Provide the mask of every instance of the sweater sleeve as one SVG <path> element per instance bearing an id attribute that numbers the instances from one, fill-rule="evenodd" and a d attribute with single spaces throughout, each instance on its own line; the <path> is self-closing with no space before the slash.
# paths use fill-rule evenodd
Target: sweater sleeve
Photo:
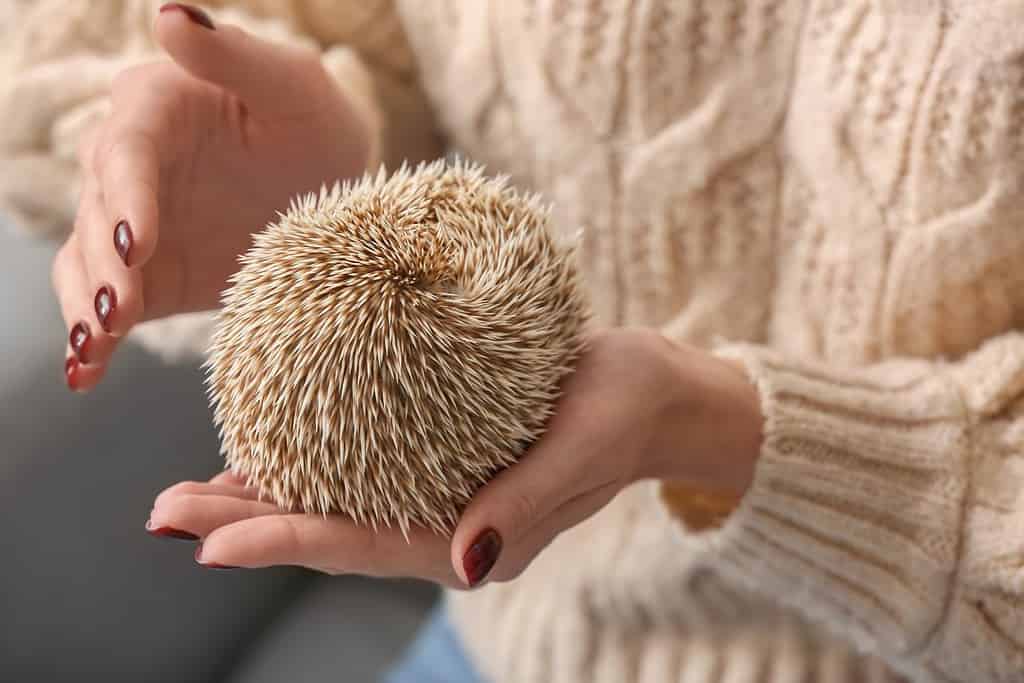
<path id="1" fill-rule="evenodd" d="M 762 450 L 752 487 L 719 528 L 685 538 L 700 545 L 702 558 L 725 576 L 766 597 L 785 601 L 807 616 L 828 625 L 866 651 L 879 654 L 912 679 L 975 683 L 1020 681 L 1024 665 L 1024 345 L 1024 333 L 1014 332 L 994 338 L 956 363 L 895 360 L 860 369 L 843 370 L 790 357 L 756 345 L 725 346 L 718 353 L 742 361 L 759 391 L 766 422 Z M 685 497 L 665 484 L 661 496 L 682 523 L 691 516 Z"/>
<path id="2" fill-rule="evenodd" d="M 116 74 L 131 65 L 164 58 L 150 31 L 160 4 L 147 0 L 111 0 L 101 3 L 68 3 L 63 0 L 0 0 L 0 118 L 5 122 L 0 134 L 0 214 L 27 233 L 61 240 L 70 230 L 77 203 L 79 177 L 75 156 L 79 141 L 108 111 L 108 89 Z M 372 123 L 376 159 L 392 165 L 407 158 L 413 161 L 435 157 L 440 151 L 439 138 L 427 100 L 420 88 L 412 55 L 393 3 L 325 2 L 321 0 L 216 0 L 204 3 L 219 21 L 236 24 L 265 39 L 318 47 L 325 67 Z"/>

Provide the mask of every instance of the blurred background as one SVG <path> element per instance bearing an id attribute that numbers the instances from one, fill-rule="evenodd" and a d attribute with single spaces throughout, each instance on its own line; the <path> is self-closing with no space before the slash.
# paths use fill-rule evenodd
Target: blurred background
<path id="1" fill-rule="evenodd" d="M 0 224 L 0 455 L 0 681 L 50 683 L 93 681 L 228 683 L 374 681 L 408 642 L 438 594 L 433 587 L 421 583 L 324 576 L 296 569 L 214 571 L 201 568 L 193 561 L 194 543 L 152 538 L 143 529 L 156 493 L 181 479 L 207 479 L 222 468 L 198 364 L 171 366 L 129 343 L 121 346 L 101 387 L 87 396 L 73 394 L 64 387 L 63 366 L 66 332 L 48 282 L 53 246 L 29 241 Z"/>

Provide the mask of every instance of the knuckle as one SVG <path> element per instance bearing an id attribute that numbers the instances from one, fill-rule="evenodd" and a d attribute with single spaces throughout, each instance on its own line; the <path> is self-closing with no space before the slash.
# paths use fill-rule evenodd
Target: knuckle
<path id="1" fill-rule="evenodd" d="M 166 70 L 166 66 L 161 63 L 143 63 L 127 67 L 118 73 L 114 78 L 111 84 L 111 92 L 115 98 L 130 93 L 138 92 L 139 87 L 160 79 Z"/>
<path id="2" fill-rule="evenodd" d="M 171 497 L 165 504 L 161 506 L 161 513 L 170 519 L 180 520 L 188 518 L 191 512 L 194 508 L 193 504 L 197 496 L 186 494 Z"/>
<path id="3" fill-rule="evenodd" d="M 112 97 L 114 114 L 107 119 L 104 126 L 104 138 L 108 141 L 112 139 L 119 140 L 127 134 L 137 135 L 144 130 L 160 131 L 171 125 L 175 115 L 185 107 L 188 99 L 187 88 L 182 88 L 182 76 L 172 65 L 152 64 L 129 68 L 116 77 Z M 97 145 L 106 150 L 108 146 Z"/>
<path id="4" fill-rule="evenodd" d="M 105 136 L 104 140 L 97 146 L 97 153 L 94 162 L 94 167 L 104 183 L 108 184 L 112 183 L 119 184 L 129 179 L 110 177 L 112 173 L 125 173 L 124 161 L 140 155 L 149 162 L 155 154 L 158 147 L 150 133 L 136 128 L 124 127 L 115 134 Z"/>
<path id="5" fill-rule="evenodd" d="M 117 148 L 121 141 L 121 136 L 108 131 L 94 144 L 92 152 L 91 166 L 98 175 L 102 176 Z"/>
<path id="6" fill-rule="evenodd" d="M 110 136 L 107 126 L 104 126 L 104 130 L 96 136 L 85 150 L 88 155 L 83 165 L 89 169 L 95 174 L 101 168 L 105 150 L 109 145 Z"/>
<path id="7" fill-rule="evenodd" d="M 193 481 L 184 481 L 171 486 L 159 495 L 156 501 L 157 505 L 169 505 L 176 500 L 189 495 L 197 491 L 200 483 Z"/>
<path id="8" fill-rule="evenodd" d="M 264 508 L 265 504 L 258 501 L 248 500 L 243 500 L 239 502 L 240 508 L 248 518 L 253 518 L 263 516 L 265 515 Z"/>
<path id="9" fill-rule="evenodd" d="M 527 492 L 523 491 L 519 491 L 513 494 L 509 502 L 510 511 L 513 516 L 514 523 L 521 529 L 529 527 L 537 518 L 539 506 L 534 496 Z"/>
<path id="10" fill-rule="evenodd" d="M 148 64 L 136 64 L 122 69 L 115 77 L 112 84 L 112 89 L 117 90 L 123 89 L 129 87 L 139 79 L 152 71 L 152 65 Z"/>
<path id="11" fill-rule="evenodd" d="M 116 74 L 111 83 L 111 95 L 116 100 L 123 93 L 132 89 L 132 85 L 138 80 L 140 73 L 144 67 L 138 65 L 126 68 Z"/>
<path id="12" fill-rule="evenodd" d="M 276 526 L 278 527 L 276 535 L 280 540 L 280 550 L 285 556 L 293 558 L 298 558 L 303 554 L 304 548 L 302 536 L 295 519 L 290 516 L 279 516 L 274 518 Z"/>
<path id="13" fill-rule="evenodd" d="M 94 159 L 95 150 L 98 141 L 103 135 L 106 125 L 104 121 L 84 134 L 76 146 L 76 158 L 80 166 L 87 168 L 92 166 Z"/>
<path id="14" fill-rule="evenodd" d="M 392 574 L 395 568 L 391 563 L 396 555 L 383 545 L 379 534 L 368 529 L 346 525 L 338 531 L 330 546 L 334 550 L 328 557 L 309 558 L 317 560 L 320 566 L 327 567 L 329 573 L 336 575 L 356 573 L 373 576 L 386 576 Z"/>
<path id="15" fill-rule="evenodd" d="M 119 131 L 118 134 L 107 136 L 99 147 L 101 154 L 101 158 L 98 166 L 104 170 L 109 167 L 109 162 L 119 155 L 124 153 L 130 133 L 129 131 Z"/>
<path id="16" fill-rule="evenodd" d="M 186 481 L 180 482 L 173 487 L 177 494 L 186 495 L 196 493 L 202 489 L 205 485 L 203 482 L 191 481 Z"/>

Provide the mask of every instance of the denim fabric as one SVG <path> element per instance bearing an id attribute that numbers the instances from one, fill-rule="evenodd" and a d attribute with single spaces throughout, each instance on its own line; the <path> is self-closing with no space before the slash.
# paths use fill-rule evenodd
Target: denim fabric
<path id="1" fill-rule="evenodd" d="M 384 683 L 485 683 L 475 670 L 465 654 L 442 603 L 429 617 L 416 638 L 396 665 L 384 678 Z"/>

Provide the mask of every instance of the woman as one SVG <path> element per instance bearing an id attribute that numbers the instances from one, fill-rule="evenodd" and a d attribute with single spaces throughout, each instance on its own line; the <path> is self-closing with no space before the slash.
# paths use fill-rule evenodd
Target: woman
<path id="1" fill-rule="evenodd" d="M 7 63 L 19 74 L 5 92 L 4 206 L 39 231 L 75 223 L 55 262 L 54 281 L 70 334 L 65 372 L 71 388 L 85 392 L 100 381 L 115 346 L 139 322 L 212 307 L 251 235 L 295 194 L 379 164 L 438 157 L 448 145 L 552 199 L 557 227 L 584 232 L 582 267 L 604 331 L 596 335 L 541 442 L 472 501 L 451 541 L 427 535 L 371 534 L 340 520 L 293 515 L 260 502 L 231 475 L 172 487 L 156 499 L 149 530 L 200 536 L 195 559 L 206 567 L 298 564 L 324 571 L 417 576 L 472 592 L 453 592 L 424 652 L 465 650 L 476 675 L 499 681 L 883 681 L 1020 681 L 1024 667 L 1024 545 L 1021 541 L 1024 469 L 1024 286 L 1018 265 L 1024 253 L 1024 177 L 1021 7 L 1012 0 L 885 3 L 802 0 L 594 2 L 380 2 L 249 0 L 210 14 L 172 2 L 155 17 L 155 41 L 169 58 L 124 70 L 158 54 L 147 33 L 155 11 L 139 0 L 72 9 L 54 0 L 25 11 Z M 43 181 L 77 199 L 64 205 L 39 191 Z M 172 319 L 149 331 L 165 341 Z M 416 675 L 415 660 L 395 676 Z M 267 41 L 234 28 L 243 22 Z"/>

